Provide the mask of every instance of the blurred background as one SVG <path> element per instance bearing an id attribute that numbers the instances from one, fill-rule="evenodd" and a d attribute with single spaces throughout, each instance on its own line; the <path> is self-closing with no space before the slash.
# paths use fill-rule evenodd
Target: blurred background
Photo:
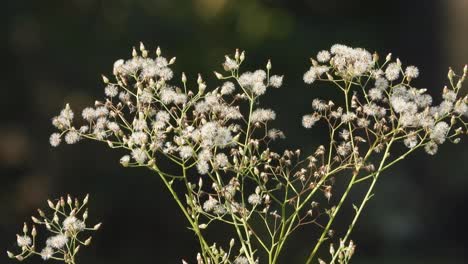
<path id="1" fill-rule="evenodd" d="M 196 243 L 190 231 L 181 227 L 185 224 L 182 216 L 157 177 L 144 170 L 120 168 L 118 161 L 122 153 L 109 150 L 106 146 L 89 142 L 52 149 L 47 141 L 53 130 L 50 120 L 68 101 L 76 111 L 104 96 L 100 73 L 111 74 L 114 60 L 130 57 L 131 47 L 143 41 L 148 49 L 160 46 L 167 57 L 178 56 L 174 69 L 178 73 L 184 71 L 193 79 L 198 72 L 204 73 L 209 85 L 212 70 L 221 70 L 222 57 L 238 48 L 247 50 L 248 69 L 261 68 L 271 57 L 274 73 L 285 74 L 284 86 L 266 96 L 261 103 L 276 109 L 278 116 L 275 125 L 287 133 L 289 145 L 311 151 L 327 136 L 318 129 L 306 131 L 300 127 L 301 116 L 311 110 L 309 101 L 318 96 L 326 97 L 325 89 L 315 86 L 311 88 L 302 83 L 302 76 L 309 66 L 308 58 L 338 42 L 380 52 L 382 58 L 390 51 L 404 63 L 418 65 L 423 75 L 414 84 L 427 88 L 434 95 L 440 92 L 445 83 L 448 67 L 453 66 L 459 73 L 468 60 L 468 0 L 377 1 L 373 0 L 283 0 L 194 0 L 190 1 L 168 0 L 45 0 L 4 1 L 3 8 L 6 31 L 3 35 L 2 54 L 7 59 L 3 76 L 0 133 L 0 166 L 2 181 L 0 188 L 0 251 L 15 249 L 15 234 L 21 230 L 22 224 L 39 207 L 45 207 L 45 200 L 68 193 L 79 196 L 91 193 L 90 220 L 104 222 L 103 229 L 96 235 L 92 246 L 82 252 L 80 263 L 180 263 L 181 258 L 192 261 L 196 253 Z M 374 197 L 352 236 L 358 246 L 353 263 L 467 263 L 468 184 L 467 145 L 463 142 L 457 145 L 445 144 L 435 158 L 419 152 L 384 174 L 379 183 Z M 312 233 L 303 232 L 287 250 L 281 263 L 300 263 L 309 250 Z M 0 263 L 14 263 L 1 252 Z M 24 263 L 43 263 L 36 258 Z"/>

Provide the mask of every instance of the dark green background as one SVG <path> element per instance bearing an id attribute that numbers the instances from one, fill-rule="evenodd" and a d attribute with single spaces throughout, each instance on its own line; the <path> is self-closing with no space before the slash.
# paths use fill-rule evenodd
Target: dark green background
<path id="1" fill-rule="evenodd" d="M 450 6 L 454 1 L 357 0 L 261 1 L 199 0 L 187 1 L 165 0 L 154 1 L 146 0 L 42 0 L 11 1 L 2 2 L 6 28 L 2 43 L 3 62 L 0 137 L 0 165 L 2 181 L 0 187 L 0 249 L 14 249 L 15 233 L 20 231 L 22 223 L 39 207 L 44 207 L 46 199 L 69 193 L 76 195 L 91 194 L 90 219 L 105 223 L 91 247 L 82 252 L 81 263 L 179 263 L 182 257 L 192 262 L 196 253 L 194 236 L 184 227 L 183 217 L 158 179 L 147 171 L 121 168 L 118 163 L 121 154 L 91 142 L 52 149 L 48 144 L 48 136 L 54 131 L 49 120 L 69 101 L 76 111 L 103 97 L 103 86 L 100 80 L 100 73 L 110 74 L 114 60 L 130 56 L 131 47 L 142 41 L 152 50 L 159 44 L 167 57 L 177 56 L 176 79 L 183 70 L 193 79 L 199 71 L 205 74 L 209 86 L 217 85 L 211 74 L 212 70 L 220 70 L 224 55 L 239 47 L 247 51 L 248 68 L 263 67 L 269 57 L 273 62 L 273 72 L 285 74 L 284 87 L 265 96 L 262 103 L 277 110 L 276 126 L 286 132 L 288 145 L 312 151 L 327 135 L 318 129 L 307 131 L 300 126 L 301 116 L 309 111 L 312 98 L 328 96 L 327 87 L 315 86 L 309 87 L 302 83 L 302 74 L 308 69 L 308 58 L 336 43 L 362 47 L 385 54 L 391 52 L 405 63 L 418 65 L 423 75 L 415 83 L 436 95 L 443 86 L 449 64 L 460 70 L 468 61 L 466 41 L 466 13 Z M 368 207 L 353 236 L 358 246 L 354 263 L 467 263 L 468 186 L 467 145 L 463 141 L 457 146 L 444 145 L 436 158 L 420 153 L 404 161 L 383 176 L 377 187 L 377 194 Z M 295 238 L 286 251 L 282 263 L 299 263 L 307 253 L 315 236 L 312 229 L 307 229 Z M 13 263 L 2 253 L 0 263 Z M 38 258 L 24 263 L 43 263 Z M 221 233 L 220 242 L 229 240 Z M 459 0 L 459 5 L 466 7 L 465 0 Z"/>

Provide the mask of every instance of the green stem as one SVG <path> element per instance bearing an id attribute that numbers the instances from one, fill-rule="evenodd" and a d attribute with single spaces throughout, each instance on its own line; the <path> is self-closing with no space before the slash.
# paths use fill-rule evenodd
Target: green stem
<path id="1" fill-rule="evenodd" d="M 202 250 L 206 255 L 206 251 L 212 258 L 213 259 L 215 259 L 210 249 L 209 250 L 209 246 L 205 240 L 198 226 L 193 220 L 185 207 L 174 190 L 171 185 L 164 176 L 157 168 L 152 168 L 153 170 L 157 172 L 161 179 L 164 183 L 176 202 L 186 218 L 192 227 L 193 230 L 198 237 L 200 242 L 202 246 Z"/>
<path id="2" fill-rule="evenodd" d="M 307 264 L 311 263 L 317 252 L 320 247 L 325 240 L 325 236 L 327 235 L 330 228 L 334 220 L 340 209 L 347 197 L 351 189 L 354 184 L 356 178 L 359 173 L 360 168 L 357 168 L 352 177 L 347 187 L 347 188 L 341 198 L 339 203 L 333 211 L 329 221 L 328 222 L 318 241 L 313 250 L 309 256 L 306 261 Z"/>

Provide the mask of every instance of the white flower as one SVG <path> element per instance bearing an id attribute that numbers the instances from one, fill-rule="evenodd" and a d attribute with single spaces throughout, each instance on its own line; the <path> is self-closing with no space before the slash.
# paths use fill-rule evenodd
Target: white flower
<path id="1" fill-rule="evenodd" d="M 50 136 L 49 141 L 51 146 L 56 147 L 60 145 L 61 141 L 61 137 L 59 133 L 54 133 Z"/>
<path id="2" fill-rule="evenodd" d="M 104 106 L 100 106 L 102 107 L 99 107 L 95 109 L 95 113 L 96 117 L 105 117 L 109 114 L 109 110 Z"/>
<path id="3" fill-rule="evenodd" d="M 88 132 L 89 130 L 89 126 L 84 125 L 83 127 L 82 125 L 79 129 L 79 133 L 84 134 Z"/>
<path id="4" fill-rule="evenodd" d="M 43 260 L 47 260 L 51 258 L 53 256 L 54 252 L 54 250 L 50 247 L 48 246 L 44 248 L 40 253 L 41 256 Z"/>
<path id="5" fill-rule="evenodd" d="M 26 235 L 23 236 L 17 235 L 17 243 L 19 247 L 26 247 L 32 244 L 30 243 L 32 242 L 30 237 Z"/>
<path id="6" fill-rule="evenodd" d="M 168 114 L 166 111 L 159 111 L 156 115 L 156 120 L 158 121 L 165 122 L 163 123 L 169 122 L 170 118 L 169 112 Z"/>
<path id="7" fill-rule="evenodd" d="M 213 209 L 213 213 L 217 215 L 222 215 L 226 213 L 226 209 L 223 205 L 220 204 L 216 205 Z"/>
<path id="8" fill-rule="evenodd" d="M 205 161 L 199 161 L 197 164 L 197 169 L 199 173 L 203 175 L 208 173 L 209 171 L 209 164 Z"/>
<path id="9" fill-rule="evenodd" d="M 130 161 L 130 156 L 128 155 L 123 156 L 120 160 L 120 164 L 121 162 L 122 166 L 127 167 Z"/>
<path id="10" fill-rule="evenodd" d="M 313 99 L 312 104 L 313 109 L 317 110 L 318 111 L 323 111 L 327 109 L 328 109 L 328 105 L 323 101 L 319 99 Z"/>
<path id="11" fill-rule="evenodd" d="M 452 111 L 453 107 L 453 103 L 449 101 L 445 100 L 443 101 L 442 101 L 440 105 L 436 108 L 437 111 L 440 116 L 443 116 L 447 114 L 451 111 Z"/>
<path id="12" fill-rule="evenodd" d="M 95 109 L 90 107 L 85 108 L 82 112 L 82 116 L 85 120 L 90 121 L 94 120 L 96 117 Z"/>
<path id="13" fill-rule="evenodd" d="M 269 78 L 269 85 L 275 88 L 278 88 L 282 86 L 283 78 L 283 76 L 274 75 Z"/>
<path id="14" fill-rule="evenodd" d="M 255 123 L 256 122 L 264 122 L 268 121 L 273 120 L 276 118 L 276 114 L 273 110 L 269 109 L 257 108 L 259 109 L 254 110 L 254 111 L 251 116 L 251 122 Z"/>
<path id="15" fill-rule="evenodd" d="M 408 137 L 404 139 L 404 143 L 406 147 L 410 148 L 410 149 L 415 147 L 417 145 L 418 141 L 418 139 L 416 135 L 412 135 L 408 136 Z"/>
<path id="16" fill-rule="evenodd" d="M 249 260 L 244 256 L 240 256 L 238 257 L 234 260 L 234 264 L 248 264 L 249 262 Z"/>
<path id="17" fill-rule="evenodd" d="M 431 96 L 427 94 L 423 94 L 418 96 L 414 99 L 414 101 L 418 107 L 423 109 L 431 105 L 433 101 Z"/>
<path id="18" fill-rule="evenodd" d="M 147 160 L 147 156 L 144 150 L 140 149 L 133 149 L 132 152 L 132 156 L 135 160 L 137 162 L 140 164 L 142 164 Z"/>
<path id="19" fill-rule="evenodd" d="M 49 247 L 59 249 L 63 248 L 68 242 L 68 238 L 66 235 L 62 234 L 58 234 L 58 235 L 51 237 L 47 239 L 46 244 Z"/>
<path id="20" fill-rule="evenodd" d="M 252 87 L 252 92 L 253 90 L 254 94 L 260 96 L 258 95 L 263 95 L 266 91 L 266 87 L 264 83 L 262 82 L 255 82 Z"/>
<path id="21" fill-rule="evenodd" d="M 67 104 L 65 108 L 61 111 L 60 116 L 68 120 L 72 120 L 74 116 L 74 114 L 72 110 L 70 108 L 68 104 Z"/>
<path id="22" fill-rule="evenodd" d="M 343 123 L 348 123 L 356 119 L 356 114 L 351 112 L 346 113 L 342 114 L 341 119 Z"/>
<path id="23" fill-rule="evenodd" d="M 450 102 L 455 102 L 457 98 L 457 94 L 453 91 L 450 90 L 442 94 L 444 100 L 446 100 Z"/>
<path id="24" fill-rule="evenodd" d="M 312 84 L 316 79 L 316 74 L 314 70 L 311 69 L 309 70 L 304 74 L 303 78 L 304 82 L 308 84 Z"/>
<path id="25" fill-rule="evenodd" d="M 278 138 L 284 139 L 285 137 L 284 133 L 281 131 L 277 129 L 272 128 L 274 129 L 272 129 L 268 130 L 267 135 L 270 139 L 275 140 Z"/>
<path id="26" fill-rule="evenodd" d="M 376 101 L 381 100 L 383 97 L 383 93 L 381 89 L 375 88 L 373 88 L 369 90 L 368 95 L 371 100 Z"/>
<path id="27" fill-rule="evenodd" d="M 320 62 L 324 63 L 329 61 L 330 59 L 330 54 L 327 50 L 323 50 L 319 52 L 318 52 L 317 56 L 317 60 Z"/>
<path id="28" fill-rule="evenodd" d="M 435 155 L 437 153 L 438 149 L 438 145 L 435 143 L 431 141 L 429 142 L 425 145 L 425 149 L 426 153 L 428 153 L 430 155 Z"/>
<path id="29" fill-rule="evenodd" d="M 115 75 L 122 74 L 123 72 L 123 66 L 125 62 L 123 59 L 120 59 L 116 61 L 113 66 L 113 74 Z"/>
<path id="30" fill-rule="evenodd" d="M 138 145 L 143 145 L 147 143 L 148 139 L 148 137 L 146 133 L 145 132 L 137 131 L 133 133 L 132 132 L 131 139 L 133 142 L 134 143 Z"/>
<path id="31" fill-rule="evenodd" d="M 118 123 L 114 122 L 108 122 L 107 125 L 108 128 L 115 133 L 119 131 L 120 131 L 120 127 L 119 127 Z"/>
<path id="32" fill-rule="evenodd" d="M 320 120 L 320 118 L 318 116 L 314 115 L 304 115 L 302 119 L 302 125 L 306 128 L 311 128 L 316 122 Z"/>
<path id="33" fill-rule="evenodd" d="M 231 133 L 229 129 L 225 127 L 219 127 L 213 140 L 214 145 L 219 147 L 223 148 L 228 145 L 232 142 L 232 137 Z"/>
<path id="34" fill-rule="evenodd" d="M 405 74 L 408 78 L 413 79 L 417 78 L 419 75 L 419 69 L 417 67 L 413 66 L 408 66 L 405 71 Z"/>
<path id="35" fill-rule="evenodd" d="M 248 202 L 253 205 L 255 206 L 256 205 L 260 204 L 262 201 L 261 197 L 259 196 L 261 195 L 255 194 L 251 194 L 248 198 Z"/>
<path id="36" fill-rule="evenodd" d="M 164 68 L 163 68 L 159 71 L 159 75 L 161 78 L 162 79 L 166 81 L 171 80 L 173 77 L 173 73 L 171 69 L 167 67 Z"/>
<path id="37" fill-rule="evenodd" d="M 467 104 L 461 101 L 460 101 L 455 104 L 454 110 L 457 114 L 464 115 L 468 115 L 468 108 Z"/>
<path id="38" fill-rule="evenodd" d="M 206 212 L 210 212 L 218 205 L 218 201 L 211 196 L 209 196 L 209 199 L 204 202 L 203 206 L 203 210 Z"/>
<path id="39" fill-rule="evenodd" d="M 337 154 L 344 157 L 348 155 L 351 151 L 351 146 L 350 142 L 344 142 L 340 144 L 336 149 Z"/>
<path id="40" fill-rule="evenodd" d="M 224 167 L 228 165 L 229 163 L 227 155 L 223 153 L 218 153 L 215 157 L 215 161 L 217 166 L 222 167 Z"/>
<path id="41" fill-rule="evenodd" d="M 431 131 L 430 137 L 435 143 L 442 144 L 445 142 L 447 134 L 450 128 L 448 124 L 447 123 L 442 121 L 442 122 L 437 123 Z"/>
<path id="42" fill-rule="evenodd" d="M 232 59 L 228 56 L 225 56 L 225 63 L 224 61 L 223 66 L 226 71 L 230 71 L 234 70 L 238 68 L 238 65 L 236 61 Z"/>
<path id="43" fill-rule="evenodd" d="M 169 104 L 173 102 L 176 95 L 176 92 L 169 88 L 163 88 L 160 93 L 160 97 L 161 101 L 165 104 Z"/>
<path id="44" fill-rule="evenodd" d="M 235 89 L 235 85 L 231 82 L 227 81 L 229 82 L 226 82 L 222 85 L 221 90 L 221 94 L 224 95 L 228 95 L 232 93 Z"/>
<path id="45" fill-rule="evenodd" d="M 105 86 L 105 95 L 109 97 L 114 97 L 118 95 L 118 90 L 117 86 L 116 86 L 112 84 Z"/>
<path id="46" fill-rule="evenodd" d="M 387 89 L 389 84 L 387 79 L 383 78 L 377 78 L 375 82 L 375 87 L 378 89 L 383 90 Z"/>
<path id="47" fill-rule="evenodd" d="M 80 232 L 84 230 L 86 226 L 85 225 L 82 221 L 73 216 L 68 216 L 63 222 L 63 226 L 64 230 L 72 232 Z"/>
<path id="48" fill-rule="evenodd" d="M 136 131 L 142 131 L 147 129 L 148 127 L 146 120 L 140 116 L 140 118 L 134 120 L 133 122 L 133 126 Z"/>
<path id="49" fill-rule="evenodd" d="M 179 147 L 179 154 L 181 158 L 185 160 L 191 157 L 192 157 L 193 153 L 192 147 L 188 146 L 183 146 Z"/>
<path id="50" fill-rule="evenodd" d="M 390 81 L 394 81 L 398 79 L 399 78 L 400 70 L 400 66 L 396 63 L 390 63 L 387 67 L 385 71 L 385 74 L 386 78 Z"/>
<path id="51" fill-rule="evenodd" d="M 77 131 L 71 130 L 65 136 L 65 142 L 68 144 L 73 144 L 77 143 L 80 139 L 80 136 Z"/>

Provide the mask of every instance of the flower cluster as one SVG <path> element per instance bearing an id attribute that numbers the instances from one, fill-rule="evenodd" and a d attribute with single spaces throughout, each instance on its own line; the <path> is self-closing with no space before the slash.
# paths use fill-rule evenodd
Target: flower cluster
<path id="1" fill-rule="evenodd" d="M 433 156 L 437 151 L 438 145 L 442 144 L 448 139 L 456 143 L 460 140 L 459 136 L 466 131 L 466 124 L 463 118 L 468 117 L 468 97 L 459 97 L 460 90 L 465 79 L 467 70 L 466 65 L 462 76 L 458 76 L 450 69 L 448 76 L 452 87 L 444 87 L 442 95 L 443 101 L 435 105 L 432 96 L 428 94 L 426 89 L 420 89 L 413 86 L 411 81 L 419 76 L 419 70 L 414 66 L 403 67 L 399 59 L 393 62 L 389 53 L 383 65 L 379 65 L 378 56 L 359 48 L 355 49 L 340 45 L 334 45 L 330 51 L 322 51 L 317 54 L 317 61 L 313 59 L 311 69 L 303 75 L 306 83 L 312 83 L 308 76 L 314 73 L 312 79 L 330 82 L 334 84 L 349 96 L 349 104 L 345 109 L 340 106 L 336 107 L 332 101 L 327 103 L 316 98 L 312 103 L 314 113 L 303 116 L 303 127 L 310 128 L 321 119 L 324 119 L 341 134 L 344 142 L 335 147 L 341 156 L 351 153 L 349 130 L 356 131 L 354 135 L 365 136 L 365 138 L 356 138 L 355 143 L 366 142 L 370 145 L 377 144 L 375 151 L 380 151 L 390 133 L 396 132 L 395 136 L 409 148 L 414 148 L 420 143 L 425 146 L 425 151 Z M 454 129 L 455 124 L 462 125 Z M 326 61 L 323 54 L 327 54 Z M 326 78 L 321 77 L 326 74 Z"/>
<path id="2" fill-rule="evenodd" d="M 66 199 L 62 197 L 56 203 L 48 200 L 48 204 L 53 213 L 50 215 L 38 208 L 39 217 L 30 217 L 34 223 L 32 227 L 24 223 L 22 235 L 17 234 L 17 244 L 21 249 L 20 254 L 15 254 L 9 251 L 7 253 L 9 257 L 21 261 L 34 255 L 38 255 L 44 260 L 52 259 L 61 261 L 68 264 L 76 264 L 75 258 L 81 247 L 90 245 L 91 241 L 91 237 L 82 240 L 83 233 L 87 231 L 95 231 L 99 229 L 101 225 L 100 223 L 91 227 L 87 225 L 88 211 L 86 207 L 88 202 L 88 195 L 81 201 L 68 195 Z M 37 244 L 38 232 L 35 225 L 44 226 L 47 231 L 51 234 L 45 241 L 45 247 L 38 249 Z"/>
<path id="3" fill-rule="evenodd" d="M 105 99 L 83 110 L 78 118 L 68 104 L 52 122 L 59 132 L 50 135 L 51 146 L 59 146 L 63 139 L 67 144 L 73 144 L 85 138 L 106 143 L 109 147 L 121 149 L 125 152 L 119 162 L 125 167 L 146 167 L 158 175 L 172 195 L 199 240 L 201 252 L 197 257 L 197 263 L 256 263 L 261 262 L 277 263 L 288 237 L 305 225 L 316 225 L 320 232 L 306 263 L 314 261 L 321 245 L 335 234 L 332 226 L 350 191 L 357 184 L 371 182 L 348 231 L 340 235 L 340 248 L 332 253 L 331 263 L 348 263 L 354 252 L 355 245 L 349 241 L 349 236 L 381 173 L 417 149 L 423 148 L 430 154 L 436 154 L 439 145 L 448 141 L 459 142 L 462 135 L 467 133 L 468 99 L 459 97 L 467 72 L 466 66 L 463 75 L 456 75 L 451 69 L 448 75 L 451 86 L 444 88 L 441 104 L 436 104 L 426 90 L 413 87 L 412 81 L 419 76 L 419 70 L 414 66 L 403 67 L 399 59 L 392 61 L 390 54 L 380 66 L 379 56 L 363 49 L 337 45 L 318 53 L 310 68 L 304 75 L 305 83 L 311 84 L 317 81 L 328 82 L 343 92 L 343 102 L 319 99 L 312 100 L 312 112 L 303 116 L 302 125 L 310 129 L 318 122 L 324 122 L 329 126 L 330 140 L 305 156 L 300 149 L 275 151 L 270 142 L 286 136 L 272 125 L 277 116 L 274 110 L 259 106 L 259 100 L 264 94 L 282 86 L 284 76 L 271 74 L 272 64 L 269 60 L 263 69 L 241 72 L 246 53 L 237 50 L 231 55 L 227 55 L 223 64 L 224 73 L 214 72 L 221 84 L 210 89 L 200 74 L 192 83 L 182 72 L 179 85 L 173 81 L 174 74 L 171 68 L 176 60 L 163 57 L 159 47 L 153 55 L 141 43 L 139 50 L 133 49 L 131 59 L 115 61 L 112 78 L 103 76 Z M 227 225 L 238 246 L 231 242 L 227 251 L 206 239 L 205 234 L 214 225 Z M 334 186 L 337 181 L 349 181 L 345 191 L 336 193 Z M 392 147 L 398 142 L 407 147 L 406 151 L 398 154 Z M 176 170 L 164 167 L 167 160 L 178 166 Z M 185 193 L 180 197 L 174 186 L 184 188 Z M 76 126 L 76 119 L 81 119 L 84 124 Z"/>

